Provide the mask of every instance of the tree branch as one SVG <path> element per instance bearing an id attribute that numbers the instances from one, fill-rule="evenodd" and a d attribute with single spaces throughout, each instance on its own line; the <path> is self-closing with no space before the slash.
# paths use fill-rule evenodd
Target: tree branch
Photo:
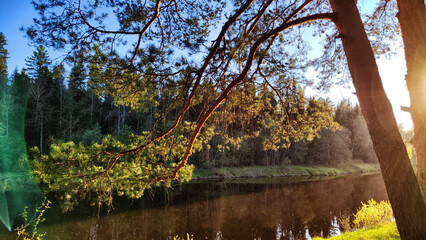
<path id="1" fill-rule="evenodd" d="M 218 106 L 225 100 L 234 87 L 238 85 L 246 76 L 251 67 L 254 60 L 254 57 L 259 47 L 263 43 L 269 38 L 291 27 L 311 21 L 323 19 L 330 19 L 335 15 L 332 13 L 317 14 L 305 17 L 304 17 L 291 21 L 290 20 L 307 5 L 312 1 L 307 1 L 303 4 L 291 14 L 287 18 L 285 22 L 278 27 L 262 35 L 262 37 L 256 41 L 250 49 L 250 53 L 248 57 L 246 66 L 236 79 L 233 80 L 222 93 L 217 99 L 211 107 L 206 111 L 193 132 L 188 142 L 187 148 L 180 164 L 176 168 L 173 172 L 173 179 L 177 178 L 177 172 L 186 165 L 189 157 L 192 153 L 192 148 L 196 138 L 200 133 L 202 128 L 207 120 Z"/>
<path id="2" fill-rule="evenodd" d="M 158 17 L 159 15 L 159 11 L 161 0 L 157 0 L 155 8 L 155 13 L 149 22 L 147 23 L 139 34 L 139 36 L 135 50 L 131 60 L 131 63 L 133 63 L 135 58 L 137 54 L 138 49 L 139 49 L 142 38 L 145 33 L 152 24 Z"/>
<path id="3" fill-rule="evenodd" d="M 198 88 L 205 70 L 209 64 L 214 55 L 217 51 L 220 46 L 220 44 L 226 33 L 232 24 L 236 22 L 241 15 L 248 9 L 255 0 L 248 0 L 245 4 L 240 7 L 233 16 L 232 15 L 224 25 L 216 40 L 214 45 L 210 51 L 207 57 L 205 58 L 203 66 L 197 71 L 197 75 L 196 80 L 189 96 L 183 107 L 178 114 L 174 122 L 167 130 L 153 138 L 146 143 L 140 146 L 130 150 L 123 152 L 124 153 L 128 153 L 142 150 L 147 146 L 161 139 L 165 136 L 169 134 L 176 128 L 183 116 L 189 108 L 192 101 L 194 99 L 195 93 Z"/>

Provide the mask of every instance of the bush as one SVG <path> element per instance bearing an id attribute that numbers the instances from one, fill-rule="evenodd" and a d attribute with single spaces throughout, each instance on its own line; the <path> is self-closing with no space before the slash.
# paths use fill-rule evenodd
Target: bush
<path id="1" fill-rule="evenodd" d="M 354 224 L 354 228 L 358 229 L 362 229 L 367 228 L 384 223 L 389 222 L 393 219 L 393 214 L 391 206 L 389 201 L 382 201 L 378 203 L 372 199 L 367 202 L 367 204 L 363 203 L 361 204 L 363 205 L 357 212 L 354 216 L 355 218 L 353 222 Z"/>
<path id="2" fill-rule="evenodd" d="M 339 220 L 340 227 L 342 228 L 344 232 L 352 231 L 351 216 L 349 214 L 345 214 L 342 216 L 340 216 L 338 220 Z"/>
<path id="3" fill-rule="evenodd" d="M 22 224 L 19 228 L 18 226 L 15 230 L 18 236 L 17 239 L 28 240 L 32 240 L 36 239 L 38 240 L 42 240 L 46 234 L 47 233 L 40 233 L 38 232 L 38 228 L 39 224 L 45 221 L 45 218 L 43 216 L 46 210 L 50 208 L 50 206 L 51 202 L 49 200 L 45 199 L 41 206 L 40 206 L 35 209 L 35 212 L 34 217 L 33 215 L 31 219 L 28 219 L 28 209 L 27 205 L 24 209 L 24 212 L 20 215 L 22 216 L 24 220 L 24 224 Z"/>
<path id="4" fill-rule="evenodd" d="M 374 226 L 389 222 L 393 220 L 393 214 L 391 206 L 389 201 L 382 201 L 378 203 L 375 200 L 371 199 L 366 204 L 362 202 L 362 206 L 353 216 L 354 218 L 352 223 L 351 220 L 351 215 L 345 214 L 339 217 L 339 223 L 344 232 L 357 230 L 361 229 L 365 229 Z"/>
<path id="5" fill-rule="evenodd" d="M 341 227 L 346 233 L 329 238 L 335 240 L 380 239 L 400 239 L 396 224 L 393 220 L 393 213 L 389 201 L 382 201 L 378 203 L 372 199 L 365 204 L 361 202 L 362 206 L 354 216 L 353 224 L 351 224 L 350 215 L 346 214 L 339 218 L 339 222 Z M 322 240 L 326 238 L 314 237 L 313 240 Z"/>

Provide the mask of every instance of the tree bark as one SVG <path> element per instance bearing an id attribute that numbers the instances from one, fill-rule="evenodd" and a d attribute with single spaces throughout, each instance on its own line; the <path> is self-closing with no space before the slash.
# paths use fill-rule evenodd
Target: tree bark
<path id="1" fill-rule="evenodd" d="M 390 103 L 385 93 L 372 50 L 371 46 L 366 35 L 364 27 L 354 0 L 330 0 L 331 6 L 336 15 L 334 21 L 340 34 L 351 74 L 361 109 L 367 124 L 374 148 L 380 164 L 382 174 L 401 238 L 406 239 L 426 239 L 426 208 L 421 195 L 418 184 L 395 120 Z"/>
<path id="2" fill-rule="evenodd" d="M 406 81 L 410 96 L 411 105 L 410 110 L 413 122 L 414 130 L 414 137 L 412 141 L 415 149 L 417 160 L 417 175 L 424 197 L 426 197 L 426 106 L 426 25 L 425 4 L 423 0 L 397 0 L 397 3 L 399 11 L 398 16 L 401 29 L 404 46 L 407 69 Z"/>

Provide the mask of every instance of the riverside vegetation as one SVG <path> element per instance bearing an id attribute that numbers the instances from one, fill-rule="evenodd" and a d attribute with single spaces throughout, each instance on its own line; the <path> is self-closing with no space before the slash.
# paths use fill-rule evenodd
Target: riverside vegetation
<path id="1" fill-rule="evenodd" d="M 353 222 L 351 216 L 345 215 L 339 218 L 339 223 L 345 233 L 327 239 L 337 240 L 354 239 L 352 240 L 363 239 L 400 239 L 400 238 L 396 224 L 393 220 L 393 216 L 392 209 L 388 201 L 382 201 L 378 203 L 372 199 L 366 203 L 362 203 L 362 206 L 353 217 Z M 312 240 L 320 240 L 325 238 L 316 237 Z"/>

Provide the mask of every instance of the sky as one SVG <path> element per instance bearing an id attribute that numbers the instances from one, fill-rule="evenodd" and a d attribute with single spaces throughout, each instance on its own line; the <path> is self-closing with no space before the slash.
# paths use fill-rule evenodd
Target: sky
<path id="1" fill-rule="evenodd" d="M 22 26 L 28 26 L 32 24 L 32 19 L 36 17 L 36 13 L 31 4 L 31 0 L 0 0 L 0 32 L 3 32 L 6 37 L 8 45 L 6 46 L 9 52 L 8 65 L 8 70 L 11 74 L 16 68 L 19 70 L 25 67 L 25 59 L 31 55 L 35 51 L 35 47 L 29 45 L 28 41 L 25 37 L 23 32 L 18 29 Z M 398 122 L 402 124 L 405 130 L 412 129 L 412 124 L 410 114 L 400 110 L 400 106 L 409 106 L 409 97 L 407 89 L 405 85 L 405 78 L 406 70 L 403 49 L 395 49 L 399 53 L 390 59 L 381 58 L 377 60 L 380 74 L 388 97 L 392 104 L 395 116 Z M 353 104 L 357 102 L 353 87 L 350 89 L 345 89 L 339 86 L 334 86 L 328 94 L 322 96 L 327 97 L 336 102 L 344 98 L 349 98 Z M 62 53 L 56 52 L 51 49 L 47 49 L 52 60 L 60 61 Z M 368 0 L 368 5 L 372 2 Z"/>
<path id="2" fill-rule="evenodd" d="M 30 2 L 30 0 L 0 0 L 0 31 L 6 36 L 7 44 L 9 44 L 5 47 L 9 50 L 8 69 L 9 73 L 13 72 L 15 68 L 20 69 L 25 66 L 25 58 L 31 55 L 35 48 L 28 45 L 28 40 L 24 37 L 24 33 L 18 30 L 22 26 L 27 26 L 31 24 L 33 19 L 36 15 Z"/>

